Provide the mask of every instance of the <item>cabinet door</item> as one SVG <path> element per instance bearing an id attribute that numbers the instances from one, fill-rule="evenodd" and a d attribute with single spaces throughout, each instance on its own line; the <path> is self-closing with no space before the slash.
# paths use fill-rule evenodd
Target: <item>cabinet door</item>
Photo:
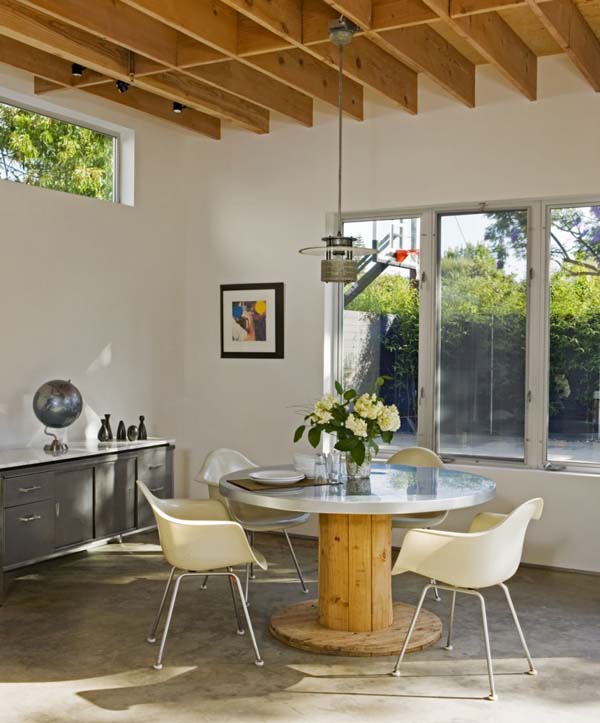
<path id="1" fill-rule="evenodd" d="M 7 566 L 43 558 L 53 552 L 55 524 L 54 513 L 54 503 L 50 500 L 12 507 L 4 511 L 5 533 L 5 548 L 4 565 Z"/>
<path id="2" fill-rule="evenodd" d="M 139 451 L 137 458 L 137 479 L 143 481 L 153 494 L 160 498 L 170 497 L 172 488 L 170 466 L 166 446 Z M 136 491 L 137 497 L 137 528 L 152 526 L 156 523 L 151 509 L 140 490 Z"/>
<path id="3" fill-rule="evenodd" d="M 94 471 L 95 477 L 94 495 L 95 503 L 95 537 L 105 537 L 132 529 L 135 525 L 134 512 L 135 457 L 119 459 L 115 462 L 110 462 L 97 464 Z"/>
<path id="4" fill-rule="evenodd" d="M 79 543 L 93 538 L 93 467 L 89 468 L 56 472 L 54 480 L 55 500 L 55 547 L 58 548 Z"/>

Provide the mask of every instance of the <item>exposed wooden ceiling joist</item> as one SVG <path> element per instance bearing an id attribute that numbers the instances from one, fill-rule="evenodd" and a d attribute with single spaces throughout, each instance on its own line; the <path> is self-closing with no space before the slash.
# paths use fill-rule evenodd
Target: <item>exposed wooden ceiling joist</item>
<path id="1" fill-rule="evenodd" d="M 600 91 L 600 41 L 576 5 L 570 0 L 554 0 L 540 4 L 527 0 L 532 9 L 558 44 L 583 74 L 596 91 Z"/>

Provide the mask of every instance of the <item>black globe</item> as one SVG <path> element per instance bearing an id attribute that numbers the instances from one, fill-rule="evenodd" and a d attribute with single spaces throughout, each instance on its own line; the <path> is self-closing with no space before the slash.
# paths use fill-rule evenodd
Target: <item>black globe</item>
<path id="1" fill-rule="evenodd" d="M 62 380 L 52 380 L 43 384 L 36 392 L 33 399 L 33 410 L 39 421 L 47 427 L 54 428 L 65 428 L 74 423 L 80 415 L 82 410 L 82 397 L 79 391 L 70 381 Z"/>

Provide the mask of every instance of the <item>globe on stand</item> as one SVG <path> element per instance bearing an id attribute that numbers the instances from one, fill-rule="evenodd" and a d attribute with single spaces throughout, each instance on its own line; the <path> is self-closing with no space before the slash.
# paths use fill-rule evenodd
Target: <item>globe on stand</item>
<path id="1" fill-rule="evenodd" d="M 55 438 L 52 442 L 44 446 L 44 450 L 49 453 L 55 455 L 63 454 L 68 451 L 68 445 L 58 439 L 56 435 L 48 431 L 48 428 L 59 429 L 66 428 L 75 422 L 80 415 L 83 407 L 82 397 L 78 389 L 68 380 L 52 380 L 43 384 L 36 392 L 33 399 L 33 411 L 40 422 L 45 426 L 44 433 Z"/>

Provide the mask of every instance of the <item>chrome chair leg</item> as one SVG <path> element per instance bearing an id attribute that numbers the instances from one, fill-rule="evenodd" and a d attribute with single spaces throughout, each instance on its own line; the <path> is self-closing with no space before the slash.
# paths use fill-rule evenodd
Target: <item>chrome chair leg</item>
<path id="1" fill-rule="evenodd" d="M 287 542 L 298 576 L 302 587 L 303 593 L 307 594 L 309 591 L 305 583 L 301 569 L 299 564 L 290 538 L 287 530 L 283 530 L 283 533 Z"/>
<path id="2" fill-rule="evenodd" d="M 168 594 L 175 570 L 174 566 L 170 572 L 170 574 L 165 587 L 158 611 L 153 624 L 146 639 L 148 643 L 156 643 L 156 633 Z"/>
<path id="3" fill-rule="evenodd" d="M 444 649 L 449 651 L 453 650 L 452 640 L 454 621 L 455 610 L 456 594 L 456 589 L 452 593 L 452 597 L 451 604 L 448 631 L 447 643 Z"/>
<path id="4" fill-rule="evenodd" d="M 438 602 L 442 601 L 441 600 L 438 589 L 435 579 L 431 579 L 430 581 L 433 587 L 434 593 L 434 599 Z"/>
<path id="5" fill-rule="evenodd" d="M 245 589 L 244 600 L 246 605 L 248 606 L 250 605 L 249 598 L 249 582 L 251 578 L 251 563 L 246 564 L 245 577 Z"/>
<path id="6" fill-rule="evenodd" d="M 529 665 L 529 669 L 528 674 L 533 675 L 537 675 L 537 671 L 535 667 L 531 656 L 515 609 L 512 600 L 508 587 L 504 583 L 500 583 L 500 587 L 503 589 L 517 629 L 523 649 Z"/>
<path id="7" fill-rule="evenodd" d="M 208 577 L 210 576 L 206 575 L 203 580 L 201 585 L 201 589 L 207 589 Z"/>
<path id="8" fill-rule="evenodd" d="M 483 596 L 480 592 L 473 591 L 480 600 L 482 617 L 482 621 L 484 638 L 486 654 L 486 658 L 488 673 L 490 688 L 490 693 L 487 697 L 488 700 L 495 701 L 498 699 L 495 689 L 493 670 L 490 644 L 487 620 L 485 601 Z"/>
<path id="9" fill-rule="evenodd" d="M 248 534 L 250 546 L 254 548 L 255 539 L 255 535 L 254 531 L 250 531 Z M 254 564 L 250 562 L 249 575 L 250 579 L 252 580 L 256 579 L 256 577 L 254 571 Z"/>
<path id="10" fill-rule="evenodd" d="M 245 635 L 245 631 L 243 625 L 243 621 L 237 604 L 234 585 L 234 578 L 233 574 L 228 576 L 228 580 L 230 588 L 234 610 L 237 622 L 237 629 L 236 633 L 241 636 Z M 229 573 L 233 573 L 233 568 L 228 568 Z"/>
<path id="11" fill-rule="evenodd" d="M 162 659 L 166 641 L 172 617 L 176 599 L 182 579 L 187 575 L 183 574 L 176 579 L 169 607 L 158 653 L 156 663 L 152 666 L 157 670 L 162 670 Z"/>
<path id="12" fill-rule="evenodd" d="M 424 587 L 408 630 L 400 653 L 392 673 L 393 676 L 398 677 L 401 675 L 400 670 L 400 666 L 409 644 L 411 638 L 421 609 L 427 592 L 433 586 L 429 583 Z"/>
<path id="13" fill-rule="evenodd" d="M 263 666 L 264 662 L 261 657 L 255 636 L 255 635 L 245 598 L 244 592 L 239 577 L 236 575 L 232 575 L 236 582 L 238 591 L 242 604 L 248 630 L 249 630 L 255 654 L 255 664 L 258 666 Z"/>

